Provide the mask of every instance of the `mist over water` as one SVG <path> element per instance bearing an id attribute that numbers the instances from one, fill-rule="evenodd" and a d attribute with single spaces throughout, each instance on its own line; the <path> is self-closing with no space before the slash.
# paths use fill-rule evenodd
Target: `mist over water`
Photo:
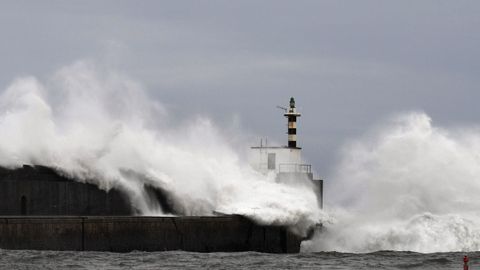
<path id="1" fill-rule="evenodd" d="M 159 103 L 150 99 L 140 85 L 121 74 L 100 68 L 90 61 L 80 61 L 70 66 L 64 67 L 48 79 L 41 81 L 33 77 L 17 78 L 0 96 L 0 166 L 14 168 L 27 164 L 53 167 L 61 173 L 81 181 L 91 182 L 103 189 L 118 188 L 127 194 L 132 204 L 141 215 L 163 215 L 160 205 L 145 192 L 144 185 L 151 185 L 167 191 L 177 212 L 186 215 L 211 215 L 215 212 L 245 215 L 262 224 L 275 224 L 293 226 L 303 229 L 317 222 L 319 213 L 314 192 L 307 186 L 276 183 L 273 175 L 265 176 L 254 171 L 238 153 L 240 149 L 230 141 L 225 133 L 207 118 L 198 116 L 176 124 L 167 110 Z"/>
<path id="2" fill-rule="evenodd" d="M 325 221 L 326 229 L 313 240 L 304 244 L 304 250 L 327 251 L 369 252 L 379 250 L 404 250 L 422 252 L 475 251 L 480 249 L 480 161 L 480 130 L 473 128 L 448 129 L 434 126 L 429 116 L 424 113 L 406 113 L 370 130 L 366 135 L 348 144 L 343 148 L 341 161 L 335 169 L 331 190 L 326 191 L 326 195 L 330 200 L 330 220 Z"/>

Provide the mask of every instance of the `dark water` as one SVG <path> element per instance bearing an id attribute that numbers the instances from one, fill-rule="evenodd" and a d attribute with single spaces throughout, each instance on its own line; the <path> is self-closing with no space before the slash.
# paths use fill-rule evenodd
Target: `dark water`
<path id="1" fill-rule="evenodd" d="M 142 252 L 120 253 L 94 252 L 67 252 L 45 251 L 18 251 L 0 250 L 0 269 L 7 269 L 450 269 L 463 269 L 463 255 L 467 254 L 470 258 L 470 269 L 480 269 L 480 252 L 470 253 L 445 253 L 423 254 L 408 252 L 398 252 L 386 251 L 364 254 L 339 253 L 335 252 L 307 253 L 285 255 L 265 254 L 252 252 L 238 253 L 212 253 L 208 254 L 184 252 Z"/>

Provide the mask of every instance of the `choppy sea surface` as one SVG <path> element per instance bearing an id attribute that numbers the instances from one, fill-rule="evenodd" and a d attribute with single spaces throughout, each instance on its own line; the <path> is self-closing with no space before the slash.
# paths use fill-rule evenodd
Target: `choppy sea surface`
<path id="1" fill-rule="evenodd" d="M 0 250 L 0 269 L 7 269 L 437 269 L 463 269 L 463 256 L 467 254 L 470 258 L 470 269 L 480 269 L 480 252 L 468 253 L 437 253 L 425 254 L 410 252 L 382 251 L 371 253 L 359 254 L 331 252 L 289 254 L 266 254 L 253 252 L 231 253 L 196 253 L 179 251 L 171 252 L 132 252 L 128 253 L 49 251 L 13 250 Z"/>

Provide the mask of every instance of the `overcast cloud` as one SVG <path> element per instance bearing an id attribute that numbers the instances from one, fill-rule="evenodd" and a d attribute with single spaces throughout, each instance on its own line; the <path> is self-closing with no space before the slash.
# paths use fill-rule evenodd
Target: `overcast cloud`
<path id="1" fill-rule="evenodd" d="M 92 59 L 125 73 L 142 83 L 153 97 L 159 99 L 179 118 L 200 114 L 207 115 L 224 125 L 237 116 L 247 132 L 285 142 L 285 121 L 276 106 L 286 104 L 290 96 L 294 96 L 303 115 L 299 122 L 299 142 L 306 156 L 323 177 L 328 175 L 337 150 L 346 140 L 357 137 L 386 116 L 404 111 L 416 110 L 425 111 L 438 125 L 478 124 L 480 120 L 480 89 L 480 1 L 265 1 L 243 1 L 1 1 L 0 6 L 0 84 L 2 90 L 16 77 L 24 75 L 47 76 L 57 69 L 80 59 Z"/>

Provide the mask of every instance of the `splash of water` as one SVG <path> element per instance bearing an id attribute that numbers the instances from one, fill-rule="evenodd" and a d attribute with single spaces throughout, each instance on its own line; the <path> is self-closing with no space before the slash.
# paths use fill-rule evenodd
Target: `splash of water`
<path id="1" fill-rule="evenodd" d="M 158 204 L 148 198 L 144 190 L 146 184 L 161 188 L 169 193 L 177 210 L 186 215 L 210 215 L 216 211 L 224 213 L 245 215 L 263 224 L 300 225 L 309 226 L 316 222 L 318 212 L 314 191 L 304 186 L 298 186 L 275 183 L 273 176 L 267 177 L 254 171 L 239 156 L 232 145 L 215 125 L 206 117 L 197 117 L 182 124 L 175 124 L 168 121 L 169 115 L 162 105 L 150 99 L 139 84 L 117 73 L 101 70 L 90 62 L 78 62 L 59 71 L 44 84 L 33 77 L 16 79 L 0 96 L 0 166 L 12 168 L 28 164 L 48 166 L 78 180 L 91 182 L 103 189 L 118 188 L 127 193 L 133 206 L 143 215 L 163 215 Z"/>
<path id="2" fill-rule="evenodd" d="M 394 119 L 382 126 L 372 130 L 365 136 L 347 145 L 343 150 L 343 155 L 332 180 L 333 186 L 328 194 L 335 194 L 334 207 L 330 207 L 330 225 L 327 220 L 325 232 L 317 235 L 315 240 L 304 244 L 304 250 L 331 250 L 355 252 L 366 252 L 380 250 L 405 250 L 423 252 L 464 251 L 476 251 L 480 249 L 480 201 L 478 197 L 480 193 L 480 132 L 474 128 L 466 129 L 447 129 L 433 126 L 430 117 L 423 113 L 409 113 Z"/>

